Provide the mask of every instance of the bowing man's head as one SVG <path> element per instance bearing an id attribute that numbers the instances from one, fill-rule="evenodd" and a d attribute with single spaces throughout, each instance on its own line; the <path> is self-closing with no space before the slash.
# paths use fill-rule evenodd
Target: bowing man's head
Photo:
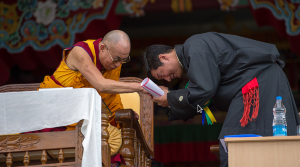
<path id="1" fill-rule="evenodd" d="M 177 78 L 181 78 L 181 77 L 183 73 L 183 69 L 180 64 L 179 59 L 178 59 L 174 48 L 169 46 L 163 45 L 153 45 L 149 47 L 148 47 L 144 53 L 143 55 L 144 67 L 146 71 L 147 76 L 151 78 L 154 78 L 159 80 L 163 79 L 169 82 L 173 79 Z"/>
<path id="2" fill-rule="evenodd" d="M 122 63 L 126 63 L 130 61 L 130 57 L 129 55 L 131 46 L 129 37 L 125 32 L 118 30 L 113 30 L 106 34 L 103 39 L 99 44 L 99 59 L 101 63 L 102 67 L 103 67 L 107 70 L 111 70 L 115 69 L 121 65 Z"/>

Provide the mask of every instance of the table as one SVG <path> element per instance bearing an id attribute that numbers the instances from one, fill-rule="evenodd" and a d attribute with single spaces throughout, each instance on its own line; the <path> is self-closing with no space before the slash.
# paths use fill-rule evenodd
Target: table
<path id="1" fill-rule="evenodd" d="M 229 167 L 263 167 L 292 167 L 300 166 L 300 136 L 271 136 L 269 137 L 258 137 L 236 138 L 225 138 L 225 142 L 227 146 L 228 150 L 228 161 Z"/>
<path id="2" fill-rule="evenodd" d="M 0 135 L 25 132 L 39 130 L 46 128 L 65 126 L 84 120 L 82 126 L 81 131 L 85 138 L 82 143 L 84 149 L 82 161 L 82 166 L 102 166 L 101 147 L 101 106 L 102 104 L 101 97 L 95 89 L 91 88 L 70 89 L 70 88 L 56 88 L 52 89 L 43 89 L 44 91 L 34 91 L 16 92 L 0 93 Z"/>

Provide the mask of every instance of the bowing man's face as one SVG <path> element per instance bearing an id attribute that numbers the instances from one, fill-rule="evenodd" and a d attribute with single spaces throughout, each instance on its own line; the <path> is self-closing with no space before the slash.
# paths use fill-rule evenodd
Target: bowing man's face
<path id="1" fill-rule="evenodd" d="M 120 42 L 114 46 L 108 44 L 100 43 L 99 47 L 100 49 L 99 59 L 101 63 L 101 64 L 105 69 L 109 71 L 118 68 L 121 64 L 126 63 L 130 61 L 130 55 L 129 57 L 130 49 L 130 44 L 125 44 L 121 42 Z"/>
<path id="2" fill-rule="evenodd" d="M 181 78 L 183 73 L 183 69 L 179 63 L 179 60 L 178 60 L 174 49 L 172 52 L 165 54 L 160 54 L 159 57 L 160 61 L 164 64 L 160 66 L 155 70 L 151 69 L 151 75 L 155 78 L 159 80 L 163 79 L 169 82 L 173 79 L 177 78 Z"/>

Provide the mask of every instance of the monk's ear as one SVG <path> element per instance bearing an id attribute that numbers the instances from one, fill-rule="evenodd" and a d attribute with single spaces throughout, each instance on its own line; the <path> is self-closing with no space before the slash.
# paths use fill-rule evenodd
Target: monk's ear
<path id="1" fill-rule="evenodd" d="M 100 52 L 105 50 L 105 48 L 106 48 L 104 44 L 100 44 L 99 48 L 100 50 Z"/>
<path id="2" fill-rule="evenodd" d="M 169 60 L 169 57 L 165 54 L 160 54 L 159 57 L 160 60 Z"/>

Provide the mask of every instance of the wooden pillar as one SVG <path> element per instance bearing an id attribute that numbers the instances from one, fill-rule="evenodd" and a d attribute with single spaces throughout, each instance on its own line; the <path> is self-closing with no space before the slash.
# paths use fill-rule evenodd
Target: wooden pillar
<path id="1" fill-rule="evenodd" d="M 138 155 L 138 160 L 137 164 L 139 164 L 136 166 L 141 166 L 141 145 L 139 139 L 138 142 L 138 151 L 137 155 L 138 153 L 137 157 Z"/>
<path id="2" fill-rule="evenodd" d="M 29 153 L 30 152 L 26 151 L 24 157 L 24 162 L 23 160 L 24 166 L 28 166 L 30 162 L 30 158 Z"/>
<path id="3" fill-rule="evenodd" d="M 13 157 L 11 153 L 8 153 L 6 157 L 6 163 L 7 167 L 11 167 L 11 166 L 13 162 Z"/>
<path id="4" fill-rule="evenodd" d="M 105 167 L 110 167 L 111 165 L 111 149 L 108 142 L 109 137 L 109 133 L 107 129 L 109 122 L 109 112 L 105 105 L 102 102 L 102 107 L 101 116 L 102 120 L 101 121 L 101 131 L 102 149 L 102 162 Z"/>
<path id="5" fill-rule="evenodd" d="M 144 167 L 145 163 L 145 153 L 143 148 L 141 148 L 141 166 Z"/>
<path id="6" fill-rule="evenodd" d="M 47 155 L 46 150 L 43 150 L 41 156 L 41 162 L 43 165 L 46 164 L 47 160 Z"/>
<path id="7" fill-rule="evenodd" d="M 119 152 L 123 157 L 126 163 L 126 165 L 133 166 L 134 166 L 134 162 L 135 152 L 133 144 L 133 129 L 125 125 L 127 123 L 123 124 L 122 132 L 122 136 L 123 140 L 122 143 L 122 147 L 121 147 Z"/>
<path id="8" fill-rule="evenodd" d="M 127 166 L 134 166 L 134 163 L 135 153 L 133 140 L 134 136 L 134 130 L 132 126 L 133 120 L 135 119 L 134 116 L 134 112 L 131 110 L 122 110 L 122 113 L 121 111 L 117 113 L 116 117 L 116 121 L 118 122 L 122 122 L 122 130 L 121 128 L 122 134 L 122 147 L 121 147 L 119 152 L 123 157 L 125 161 Z"/>
<path id="9" fill-rule="evenodd" d="M 134 160 L 134 166 L 137 166 L 138 162 L 138 148 L 137 139 L 136 132 L 134 129 L 134 140 L 133 138 L 134 146 L 135 155 Z"/>
<path id="10" fill-rule="evenodd" d="M 59 149 L 58 157 L 59 163 L 63 163 L 64 159 L 64 153 L 63 149 Z"/>
<path id="11" fill-rule="evenodd" d="M 151 159 L 148 159 L 147 157 L 147 163 L 146 167 L 151 167 Z"/>

